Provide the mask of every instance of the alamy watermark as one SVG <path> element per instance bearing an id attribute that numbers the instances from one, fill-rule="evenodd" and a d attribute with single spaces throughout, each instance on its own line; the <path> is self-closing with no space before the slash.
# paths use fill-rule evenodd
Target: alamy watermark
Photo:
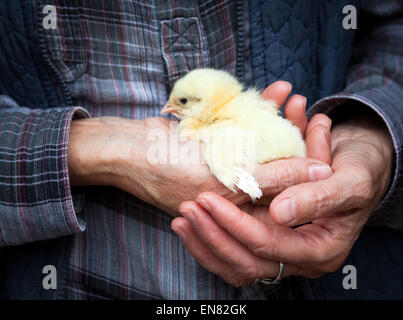
<path id="1" fill-rule="evenodd" d="M 51 289 L 56 290 L 57 288 L 57 270 L 55 266 L 53 265 L 45 265 L 42 270 L 42 274 L 45 274 L 42 281 L 42 285 L 45 290 L 47 290 Z"/>
<path id="2" fill-rule="evenodd" d="M 45 5 L 43 8 L 42 13 L 46 14 L 42 21 L 43 28 L 46 30 L 53 29 L 53 30 L 57 28 L 57 11 L 55 6 L 53 5 Z"/>
<path id="3" fill-rule="evenodd" d="M 351 265 L 345 265 L 342 270 L 342 273 L 347 275 L 343 278 L 342 285 L 345 290 L 357 289 L 357 270 L 355 266 Z"/>
<path id="4" fill-rule="evenodd" d="M 347 5 L 343 7 L 343 11 L 341 12 L 346 15 L 343 19 L 342 24 L 344 29 L 349 30 L 354 29 L 352 30 L 356 30 L 357 28 L 357 10 L 355 6 L 353 5 Z"/>
<path id="5" fill-rule="evenodd" d="M 147 162 L 153 165 L 159 164 L 186 165 L 192 165 L 210 163 L 218 163 L 223 165 L 230 164 L 238 164 L 247 169 L 253 169 L 248 167 L 249 163 L 248 159 L 254 159 L 256 148 L 255 130 L 242 128 L 230 127 L 209 128 L 205 131 L 201 130 L 197 132 L 197 136 L 190 138 L 179 134 L 178 122 L 174 121 L 170 121 L 169 130 L 157 128 L 149 130 L 146 138 L 149 145 L 147 152 Z"/>

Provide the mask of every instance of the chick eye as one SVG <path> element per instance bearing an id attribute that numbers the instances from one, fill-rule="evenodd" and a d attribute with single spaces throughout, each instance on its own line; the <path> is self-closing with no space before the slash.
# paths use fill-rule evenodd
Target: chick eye
<path id="1" fill-rule="evenodd" d="M 188 98 L 182 98 L 179 100 L 181 104 L 186 104 L 188 100 L 186 99 Z"/>

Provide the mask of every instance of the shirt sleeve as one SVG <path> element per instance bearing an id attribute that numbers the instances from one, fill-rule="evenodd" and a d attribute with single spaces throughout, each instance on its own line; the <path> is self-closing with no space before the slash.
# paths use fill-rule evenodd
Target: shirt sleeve
<path id="1" fill-rule="evenodd" d="M 353 52 L 352 61 L 344 92 L 339 93 L 322 99 L 313 105 L 308 112 L 309 117 L 318 112 L 340 117 L 341 107 L 347 104 L 351 106 L 363 106 L 374 111 L 384 122 L 393 140 L 395 156 L 394 169 L 392 176 L 392 181 L 387 192 L 382 201 L 369 220 L 368 224 L 374 226 L 384 226 L 403 231 L 403 216 L 401 208 L 403 204 L 402 144 L 403 138 L 403 7 L 401 1 L 391 0 L 382 1 L 367 1 L 361 13 L 363 19 L 359 21 L 358 29 L 362 26 L 367 32 L 359 37 Z"/>
<path id="2" fill-rule="evenodd" d="M 75 208 L 81 199 L 73 200 L 69 179 L 67 154 L 70 124 L 73 119 L 89 117 L 88 113 L 80 107 L 45 109 L 33 109 L 21 107 L 8 96 L 0 96 L 0 247 L 15 245 L 58 237 L 81 232 L 85 229 L 85 223 L 77 216 Z"/>

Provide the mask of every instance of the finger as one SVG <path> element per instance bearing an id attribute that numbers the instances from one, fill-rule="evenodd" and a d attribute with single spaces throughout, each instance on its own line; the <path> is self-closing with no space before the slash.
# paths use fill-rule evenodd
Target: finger
<path id="1" fill-rule="evenodd" d="M 277 262 L 270 265 L 270 270 L 264 270 L 264 273 L 251 276 L 248 277 L 244 274 L 236 272 L 234 266 L 225 262 L 212 252 L 199 237 L 192 227 L 189 221 L 185 218 L 180 217 L 173 220 L 171 224 L 173 231 L 179 236 L 185 247 L 194 258 L 205 268 L 211 272 L 218 275 L 225 281 L 233 285 L 238 286 L 244 285 L 256 280 L 258 278 L 267 278 L 276 277 L 279 271 L 279 263 Z M 286 277 L 292 274 L 295 275 L 300 275 L 299 267 L 292 265 L 287 265 L 284 270 L 283 277 Z"/>
<path id="2" fill-rule="evenodd" d="M 171 224 L 172 230 L 179 236 L 185 247 L 194 258 L 205 268 L 211 272 L 220 276 L 223 280 L 228 282 L 232 282 L 239 278 L 239 275 L 235 272 L 233 267 L 218 257 L 202 242 L 193 229 L 187 219 L 180 217 L 173 219 Z"/>
<path id="3" fill-rule="evenodd" d="M 304 96 L 300 95 L 293 95 L 287 102 L 284 108 L 284 113 L 285 117 L 289 120 L 296 126 L 300 129 L 303 137 L 305 136 L 306 127 L 308 123 L 306 113 L 306 104 L 307 100 Z"/>
<path id="4" fill-rule="evenodd" d="M 318 256 L 320 256 L 322 247 L 317 244 L 313 238 L 305 233 L 301 233 L 291 228 L 277 224 L 268 226 L 244 212 L 238 209 L 234 204 L 215 193 L 209 192 L 205 192 L 200 194 L 196 200 L 212 217 L 219 225 L 250 250 L 257 256 L 265 258 L 270 260 L 279 261 L 293 265 L 304 262 L 312 261 L 316 261 Z M 298 272 L 293 269 L 293 273 Z"/>
<path id="5" fill-rule="evenodd" d="M 257 166 L 253 174 L 257 181 L 263 193 L 267 197 L 274 197 L 287 188 L 294 185 L 310 181 L 316 181 L 327 178 L 332 174 L 332 170 L 328 164 L 311 158 L 290 158 L 288 159 L 284 159 L 272 161 L 266 164 Z"/>
<path id="6" fill-rule="evenodd" d="M 343 168 L 335 171 L 333 175 L 327 179 L 311 183 L 310 182 L 293 186 L 285 190 L 276 197 L 270 204 L 270 215 L 275 222 L 288 225 L 297 225 L 313 221 L 315 219 L 331 216 L 338 213 L 365 207 L 367 203 L 371 200 L 372 195 L 364 174 L 361 173 L 359 169 L 353 169 L 349 170 Z"/>
<path id="7" fill-rule="evenodd" d="M 330 165 L 331 163 L 331 141 L 330 128 L 319 124 L 314 127 L 314 128 L 310 130 L 310 133 L 306 135 L 307 157 L 314 159 L 317 159 L 326 163 Z"/>
<path id="8" fill-rule="evenodd" d="M 292 90 L 292 86 L 289 82 L 283 81 L 276 81 L 268 86 L 263 92 L 262 94 L 262 98 L 266 100 L 270 100 L 275 102 L 279 109 L 282 105 L 283 105 L 288 96 L 291 92 Z"/>
<path id="9" fill-rule="evenodd" d="M 268 207 L 271 201 L 271 199 L 266 199 L 268 200 L 264 202 L 264 205 L 257 205 L 250 202 L 245 203 L 237 207 L 241 210 L 245 212 L 267 225 L 275 224 L 275 222 L 273 221 L 268 213 Z M 230 201 L 231 199 L 226 198 Z"/>
<path id="10" fill-rule="evenodd" d="M 189 201 L 181 204 L 180 211 L 185 218 L 189 220 L 196 233 L 212 252 L 227 263 L 231 265 L 236 272 L 243 275 L 243 278 L 250 282 L 259 277 L 266 275 L 270 275 L 274 274 L 278 263 L 263 259 L 254 255 L 251 251 L 215 222 L 213 218 L 199 205 L 193 201 Z"/>
<path id="11" fill-rule="evenodd" d="M 332 122 L 330 118 L 324 114 L 322 114 L 318 113 L 320 114 L 315 114 L 310 120 L 307 126 L 306 132 L 306 136 L 308 136 L 311 132 L 317 125 L 321 125 L 325 127 L 330 129 L 332 124 Z"/>

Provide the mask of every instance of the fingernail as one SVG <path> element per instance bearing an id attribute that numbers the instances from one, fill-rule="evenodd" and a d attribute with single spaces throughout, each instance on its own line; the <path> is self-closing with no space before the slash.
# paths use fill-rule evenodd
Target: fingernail
<path id="1" fill-rule="evenodd" d="M 189 209 L 184 209 L 179 211 L 181 212 L 180 213 L 187 219 L 192 223 L 195 222 L 195 219 L 193 211 Z"/>
<path id="2" fill-rule="evenodd" d="M 282 224 L 288 223 L 295 219 L 296 217 L 296 209 L 294 201 L 290 198 L 285 198 L 279 202 L 276 207 L 277 207 L 277 211 L 279 212 L 277 215 L 277 221 Z"/>
<path id="3" fill-rule="evenodd" d="M 286 86 L 287 84 L 287 86 L 291 91 L 292 89 L 292 84 L 290 82 L 283 80 L 278 80 L 281 82 L 285 84 Z"/>
<path id="4" fill-rule="evenodd" d="M 208 201 L 202 198 L 198 199 L 195 200 L 205 209 L 210 212 L 211 210 L 210 203 L 209 205 Z"/>
<path id="5" fill-rule="evenodd" d="M 184 231 L 179 228 L 175 228 L 171 226 L 171 228 L 181 239 L 185 239 L 186 235 Z"/>
<path id="6" fill-rule="evenodd" d="M 296 97 L 297 95 L 300 99 L 301 97 L 301 101 L 304 101 L 305 106 L 307 102 L 307 98 L 306 97 L 302 95 L 296 94 Z"/>
<path id="7" fill-rule="evenodd" d="M 314 165 L 310 165 L 308 169 L 309 175 L 309 179 L 312 183 L 313 182 L 326 179 L 327 178 L 332 174 L 332 171 L 330 167 L 326 165 L 316 164 Z"/>

